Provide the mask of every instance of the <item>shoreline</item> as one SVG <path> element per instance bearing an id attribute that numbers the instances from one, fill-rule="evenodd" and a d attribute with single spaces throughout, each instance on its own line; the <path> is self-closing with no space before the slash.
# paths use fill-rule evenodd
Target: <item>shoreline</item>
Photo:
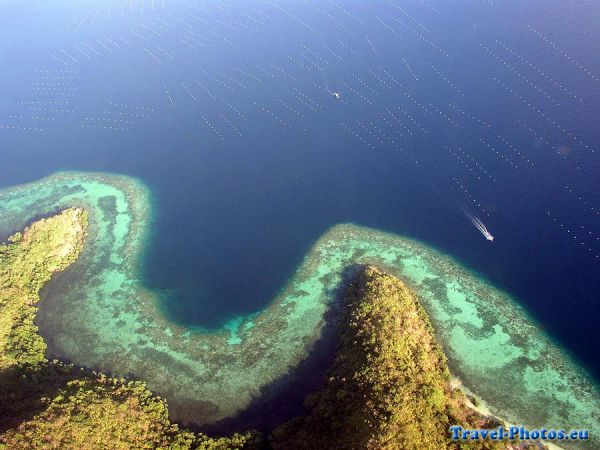
<path id="1" fill-rule="evenodd" d="M 453 376 L 452 375 L 451 380 L 453 388 L 460 390 L 465 396 L 465 401 L 468 407 L 482 415 L 488 417 L 492 417 L 497 420 L 503 422 L 507 428 L 514 426 L 520 426 L 519 424 L 510 422 L 494 414 L 486 403 L 485 400 L 479 397 L 462 384 L 461 380 Z M 566 449 L 550 441 L 539 439 L 538 441 L 547 446 L 549 450 L 566 450 Z M 471 398 L 476 400 L 477 404 L 472 402 Z M 535 442 L 533 439 L 529 442 Z"/>
<path id="2" fill-rule="evenodd" d="M 324 315 L 332 304 L 331 290 L 339 284 L 341 268 L 354 263 L 373 263 L 405 281 L 419 297 L 436 330 L 436 337 L 443 347 L 453 372 L 473 386 L 500 409 L 492 397 L 501 391 L 485 385 L 494 383 L 480 368 L 505 371 L 503 384 L 517 385 L 529 398 L 553 402 L 555 397 L 538 394 L 539 384 L 560 382 L 571 393 L 588 391 L 587 395 L 570 397 L 577 411 L 568 414 L 582 418 L 599 403 L 596 387 L 591 385 L 583 369 L 578 366 L 540 330 L 535 322 L 518 303 L 449 256 L 414 240 L 350 224 L 333 226 L 315 243 L 292 278 L 263 310 L 242 318 L 229 328 L 216 333 L 198 332 L 170 322 L 157 307 L 156 292 L 145 288 L 139 281 L 145 246 L 150 245 L 152 209 L 149 192 L 140 181 L 117 175 L 62 172 L 40 181 L 0 191 L 0 199 L 13 196 L 13 217 L 42 213 L 44 208 L 81 203 L 90 207 L 90 233 L 80 267 L 69 276 L 76 285 L 55 286 L 62 295 L 52 294 L 40 304 L 45 339 L 50 332 L 54 340 L 55 352 L 79 364 L 148 380 L 149 387 L 168 399 L 175 418 L 186 423 L 199 418 L 200 424 L 235 415 L 259 393 L 261 387 L 282 377 L 309 353 L 325 325 Z M 508 371 L 504 368 L 525 358 L 533 363 Z M 524 402 L 519 415 L 537 413 Z M 19 208 L 19 194 L 33 205 Z M 490 359 L 477 352 L 485 350 L 500 359 Z M 210 398 L 224 399 L 221 406 L 207 402 Z M 559 418 L 563 413 L 557 406 L 553 411 Z M 574 381 L 579 379 L 584 382 L 580 389 Z M 531 372 L 530 366 L 543 369 Z"/>

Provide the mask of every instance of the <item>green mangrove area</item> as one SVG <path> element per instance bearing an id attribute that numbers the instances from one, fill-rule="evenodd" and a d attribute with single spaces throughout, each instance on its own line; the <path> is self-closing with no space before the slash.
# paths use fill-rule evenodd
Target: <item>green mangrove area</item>
<path id="1" fill-rule="evenodd" d="M 432 326 L 414 294 L 398 279 L 369 266 L 353 268 L 341 291 L 335 362 L 324 375 L 325 385 L 305 399 L 306 415 L 282 424 L 268 437 L 252 431 L 216 438 L 182 429 L 170 421 L 166 401 L 148 390 L 143 382 L 111 377 L 100 372 L 45 358 L 46 345 L 34 323 L 40 291 L 49 280 L 73 264 L 83 249 L 88 223 L 86 210 L 69 208 L 51 216 L 35 221 L 22 232 L 14 233 L 0 249 L 0 448 L 23 449 L 41 448 L 80 449 L 113 448 L 117 449 L 146 448 L 225 450 L 309 449 L 322 448 L 351 449 L 492 449 L 515 448 L 515 442 L 458 442 L 450 440 L 449 427 L 458 424 L 472 428 L 494 427 L 500 423 L 471 409 L 461 391 L 453 388 L 444 356 L 434 338 Z M 520 450 L 541 448 L 538 443 L 517 443 Z"/>
<path id="2" fill-rule="evenodd" d="M 334 303 L 346 267 L 372 264 L 403 280 L 419 298 L 434 327 L 436 339 L 447 356 L 450 371 L 496 415 L 508 421 L 532 427 L 590 428 L 592 436 L 600 436 L 600 393 L 588 375 L 538 327 L 517 302 L 447 256 L 417 241 L 351 224 L 337 225 L 325 233 L 314 245 L 288 283 L 263 311 L 231 321 L 219 332 L 185 328 L 165 319 L 158 306 L 163 293 L 146 289 L 140 281 L 141 265 L 151 220 L 151 196 L 143 184 L 131 178 L 107 174 L 60 173 L 36 182 L 0 191 L 0 235 L 20 230 L 34 219 L 74 206 L 87 212 L 88 219 L 86 243 L 69 271 L 54 281 L 40 304 L 36 320 L 48 348 L 46 354 L 121 376 L 131 375 L 146 381 L 149 388 L 168 400 L 171 416 L 179 422 L 203 425 L 236 415 L 261 394 L 261 389 L 282 377 L 309 355 L 326 324 L 325 314 Z"/>

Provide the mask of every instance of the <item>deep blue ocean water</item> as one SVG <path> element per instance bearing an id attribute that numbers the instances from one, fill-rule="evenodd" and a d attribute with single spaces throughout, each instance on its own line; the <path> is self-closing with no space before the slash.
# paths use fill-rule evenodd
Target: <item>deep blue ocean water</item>
<path id="1" fill-rule="evenodd" d="M 60 170 L 108 171 L 133 175 L 152 188 L 156 218 L 144 276 L 150 286 L 166 292 L 165 312 L 180 323 L 209 328 L 220 326 L 228 319 L 263 308 L 284 285 L 315 240 L 335 223 L 352 222 L 414 237 L 452 255 L 516 297 L 550 334 L 597 375 L 600 371 L 600 59 L 600 3 L 592 1 L 381 0 L 375 1 L 307 0 L 299 1 L 69 1 L 1 2 L 0 15 L 0 187 L 31 181 Z M 491 243 L 466 219 L 463 209 L 482 221 L 495 238 Z"/>

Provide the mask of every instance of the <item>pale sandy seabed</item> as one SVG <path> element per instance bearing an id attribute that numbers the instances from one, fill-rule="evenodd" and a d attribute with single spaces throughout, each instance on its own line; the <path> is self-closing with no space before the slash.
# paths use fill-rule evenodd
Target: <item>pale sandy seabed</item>
<path id="1" fill-rule="evenodd" d="M 121 375 L 131 375 L 146 381 L 151 389 L 167 398 L 174 420 L 206 424 L 235 415 L 260 394 L 260 389 L 280 378 L 307 356 L 324 327 L 324 314 L 335 298 L 344 268 L 354 264 L 372 263 L 404 280 L 419 296 L 434 325 L 436 334 L 448 357 L 452 373 L 496 415 L 512 423 L 549 428 L 590 428 L 592 436 L 600 436 L 600 393 L 587 374 L 536 325 L 517 302 L 447 256 L 415 240 L 350 224 L 333 226 L 314 245 L 290 281 L 265 310 L 231 321 L 219 332 L 185 328 L 167 320 L 157 305 L 163 293 L 146 289 L 139 280 L 141 258 L 148 243 L 152 204 L 148 189 L 136 179 L 112 174 L 63 172 L 33 183 L 0 191 L 0 235 L 21 229 L 28 221 L 68 206 L 84 206 L 90 213 L 90 230 L 82 257 L 67 273 L 57 279 L 40 305 L 38 322 L 51 356 L 60 356 L 79 364 Z M 600 446 L 596 440 L 586 448 Z"/>

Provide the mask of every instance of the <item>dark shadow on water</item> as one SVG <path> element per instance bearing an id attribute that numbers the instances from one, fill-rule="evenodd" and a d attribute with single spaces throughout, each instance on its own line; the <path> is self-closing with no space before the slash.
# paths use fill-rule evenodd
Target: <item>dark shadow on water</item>
<path id="1" fill-rule="evenodd" d="M 325 324 L 320 338 L 314 343 L 308 356 L 286 374 L 261 389 L 261 394 L 255 398 L 248 407 L 235 416 L 210 425 L 195 426 L 191 424 L 186 424 L 190 429 L 213 436 L 224 435 L 254 429 L 266 434 L 285 422 L 295 417 L 305 414 L 303 403 L 305 397 L 309 394 L 316 391 L 324 384 L 326 374 L 335 359 L 339 335 L 339 328 L 342 309 L 345 307 L 343 300 L 347 285 L 363 266 L 353 265 L 346 268 L 342 275 L 342 280 L 339 284 L 330 294 L 330 298 L 334 299 L 324 317 Z"/>
<path id="2" fill-rule="evenodd" d="M 333 299 L 323 319 L 324 323 L 320 338 L 313 344 L 307 357 L 281 377 L 262 388 L 260 393 L 249 406 L 235 416 L 210 425 L 181 424 L 192 430 L 212 436 L 224 436 L 253 429 L 268 434 L 278 426 L 295 417 L 305 414 L 303 403 L 305 396 L 319 389 L 324 383 L 326 374 L 334 361 L 338 342 L 340 321 L 345 304 L 343 300 L 348 284 L 364 266 L 352 265 L 343 270 L 341 282 L 328 295 Z M 25 369 L 8 369 L 0 373 L 0 432 L 32 418 L 48 406 L 41 401 L 42 398 L 52 398 L 71 380 L 93 372 L 94 368 L 81 368 L 77 364 L 70 370 L 63 366 L 49 364 L 36 371 Z M 42 303 L 47 293 L 47 289 L 68 278 L 73 270 L 67 270 L 47 284 L 42 293 Z M 127 373 L 128 380 L 137 380 L 140 378 Z M 113 376 L 112 372 L 104 370 L 105 375 Z M 216 403 L 219 399 L 207 399 Z M 64 358 L 60 358 L 64 363 L 69 364 Z M 188 405 L 192 408 L 197 405 Z"/>

